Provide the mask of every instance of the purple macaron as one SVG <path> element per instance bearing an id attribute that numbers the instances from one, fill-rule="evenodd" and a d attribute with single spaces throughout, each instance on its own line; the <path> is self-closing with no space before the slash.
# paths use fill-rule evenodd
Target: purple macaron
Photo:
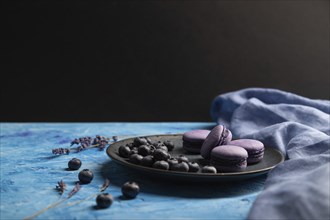
<path id="1" fill-rule="evenodd" d="M 187 151 L 193 153 L 200 153 L 201 147 L 206 138 L 210 132 L 209 130 L 199 129 L 200 130 L 195 130 L 189 131 L 184 133 L 182 138 L 183 142 L 183 148 Z"/>
<path id="2" fill-rule="evenodd" d="M 264 155 L 264 144 L 261 142 L 257 140 L 251 139 L 237 139 L 239 140 L 234 140 L 228 143 L 229 145 L 233 145 L 238 146 L 243 148 L 248 152 L 248 156 L 247 163 L 250 164 L 256 163 L 262 160 Z"/>
<path id="3" fill-rule="evenodd" d="M 206 138 L 202 146 L 201 150 L 201 154 L 204 159 L 209 159 L 212 149 L 216 147 L 217 146 L 224 145 L 231 141 L 232 139 L 232 134 L 230 130 L 229 130 L 225 127 L 221 125 L 217 125 L 219 126 L 214 127 Z"/>
<path id="4" fill-rule="evenodd" d="M 232 145 L 221 145 L 223 146 L 218 146 L 214 148 L 211 152 L 211 158 L 210 163 L 216 168 L 218 172 L 238 172 L 243 171 L 245 170 L 247 166 L 247 162 L 248 154 L 246 150 L 244 148 Z"/>

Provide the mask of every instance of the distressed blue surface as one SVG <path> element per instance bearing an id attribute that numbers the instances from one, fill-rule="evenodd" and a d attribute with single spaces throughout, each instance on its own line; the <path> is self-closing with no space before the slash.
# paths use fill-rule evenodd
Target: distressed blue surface
<path id="1" fill-rule="evenodd" d="M 116 164 L 110 160 L 105 151 L 93 149 L 67 155 L 55 156 L 51 155 L 51 149 L 57 147 L 68 147 L 71 140 L 77 137 L 101 135 L 110 137 L 116 135 L 122 138 L 129 136 L 134 136 L 171 133 L 182 133 L 189 130 L 203 128 L 211 128 L 214 123 L 1 123 L 0 145 L 1 153 L 1 219 L 21 219 L 31 215 L 56 201 L 60 198 L 58 192 L 54 189 L 58 181 L 63 180 L 69 186 L 63 196 L 67 195 L 78 179 L 78 171 L 67 171 L 67 162 L 74 157 L 80 158 L 83 164 L 80 170 L 87 168 L 94 172 L 94 179 L 91 184 L 83 185 L 79 192 L 61 205 L 40 215 L 35 219 L 162 219 L 167 218 L 174 219 L 245 219 L 253 202 L 264 186 L 265 176 L 241 182 L 233 183 L 201 183 L 197 184 L 158 180 L 140 174 Z M 95 209 L 95 198 L 76 205 L 68 206 L 72 202 L 78 201 L 98 192 L 99 188 L 103 183 L 105 177 L 109 177 L 111 184 L 106 191 L 114 196 L 115 200 L 113 204 L 109 209 L 99 210 Z M 137 198 L 132 200 L 122 200 L 120 185 L 129 180 L 135 181 L 139 183 L 141 191 Z"/>

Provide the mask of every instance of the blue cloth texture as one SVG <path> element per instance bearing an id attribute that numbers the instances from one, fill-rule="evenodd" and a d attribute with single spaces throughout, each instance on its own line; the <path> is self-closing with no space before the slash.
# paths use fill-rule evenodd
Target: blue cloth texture
<path id="1" fill-rule="evenodd" d="M 269 172 L 264 189 L 253 204 L 247 219 L 330 219 L 330 105 L 330 101 L 310 99 L 294 94 L 275 89 L 265 88 L 248 88 L 220 95 L 213 100 L 211 108 L 211 116 L 217 123 L 227 126 L 232 132 L 235 138 L 252 138 L 262 141 L 265 145 L 274 147 L 281 151 L 286 156 L 286 160 Z"/>

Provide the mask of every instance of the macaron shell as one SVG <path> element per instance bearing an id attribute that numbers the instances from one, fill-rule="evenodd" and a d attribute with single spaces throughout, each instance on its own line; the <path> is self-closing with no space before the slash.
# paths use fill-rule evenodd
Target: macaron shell
<path id="1" fill-rule="evenodd" d="M 201 148 L 201 155 L 204 159 L 208 159 L 210 158 L 210 154 L 213 148 L 217 146 L 219 143 L 224 127 L 220 125 L 219 125 L 215 127 L 214 127 L 209 134 L 205 140 Z"/>
<path id="2" fill-rule="evenodd" d="M 230 130 L 221 125 L 218 125 L 213 128 L 205 140 L 202 146 L 201 150 L 201 154 L 204 159 L 209 159 L 210 157 L 211 152 L 214 147 L 228 143 L 232 138 L 232 134 Z"/>
<path id="3" fill-rule="evenodd" d="M 203 143 L 210 132 L 210 130 L 198 129 L 199 130 L 195 130 L 189 131 L 184 133 L 182 138 L 183 142 L 183 148 L 187 151 L 191 153 L 200 153 L 201 148 Z"/>
<path id="4" fill-rule="evenodd" d="M 261 142 L 257 140 L 251 139 L 237 139 L 239 140 L 234 140 L 229 142 L 228 144 L 236 146 L 239 146 L 243 148 L 247 151 L 249 156 L 247 160 L 248 164 L 256 163 L 261 161 L 263 159 L 264 151 L 264 144 Z"/>
<path id="5" fill-rule="evenodd" d="M 248 157 L 248 152 L 243 148 L 238 146 L 230 145 L 222 145 L 214 148 L 211 152 L 211 156 L 212 158 L 214 157 L 228 160 L 241 159 L 247 159 Z"/>
<path id="6" fill-rule="evenodd" d="M 245 170 L 247 166 L 247 161 L 248 155 L 247 151 L 243 148 L 237 146 L 229 145 L 222 145 L 214 148 L 211 152 L 211 159 L 210 163 L 217 168 L 218 172 L 237 172 Z"/>
<path id="7" fill-rule="evenodd" d="M 200 129 L 196 130 L 189 131 L 184 133 L 182 138 L 183 140 L 184 141 L 192 143 L 193 142 L 201 143 L 201 144 L 203 143 L 210 132 L 210 130 Z"/>

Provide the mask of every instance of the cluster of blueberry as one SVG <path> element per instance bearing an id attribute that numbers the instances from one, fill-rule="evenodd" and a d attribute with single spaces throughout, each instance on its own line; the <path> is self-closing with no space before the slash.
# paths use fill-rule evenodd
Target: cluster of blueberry
<path id="1" fill-rule="evenodd" d="M 140 165 L 148 167 L 152 167 L 157 169 L 168 170 L 183 172 L 199 172 L 200 168 L 199 164 L 193 161 L 189 161 L 187 157 L 183 155 L 179 155 L 178 157 L 172 157 L 169 152 L 173 150 L 175 146 L 173 142 L 168 140 L 164 141 L 153 142 L 150 138 L 146 137 L 135 137 L 133 142 L 119 147 L 118 150 L 119 155 L 124 158 L 128 158 L 128 161 L 134 164 Z M 206 167 L 202 167 L 201 172 L 206 173 L 216 173 L 216 170 L 208 166 L 204 166 Z"/>
<path id="2" fill-rule="evenodd" d="M 128 199 L 132 199 L 136 197 L 139 193 L 140 189 L 138 184 L 130 181 L 131 182 L 127 182 L 122 186 L 121 190 L 124 197 Z M 101 193 L 96 198 L 97 207 L 100 208 L 107 208 L 111 206 L 114 200 L 114 199 L 112 195 L 108 193 Z M 94 176 L 92 171 L 88 169 L 84 169 L 78 173 L 78 178 L 81 184 L 87 184 L 91 182 L 92 181 Z M 82 163 L 78 158 L 72 158 L 68 163 L 68 169 L 71 170 L 77 170 L 81 167 Z M 104 184 L 101 191 L 102 192 L 109 186 L 110 182 L 107 182 L 105 186 Z"/>

